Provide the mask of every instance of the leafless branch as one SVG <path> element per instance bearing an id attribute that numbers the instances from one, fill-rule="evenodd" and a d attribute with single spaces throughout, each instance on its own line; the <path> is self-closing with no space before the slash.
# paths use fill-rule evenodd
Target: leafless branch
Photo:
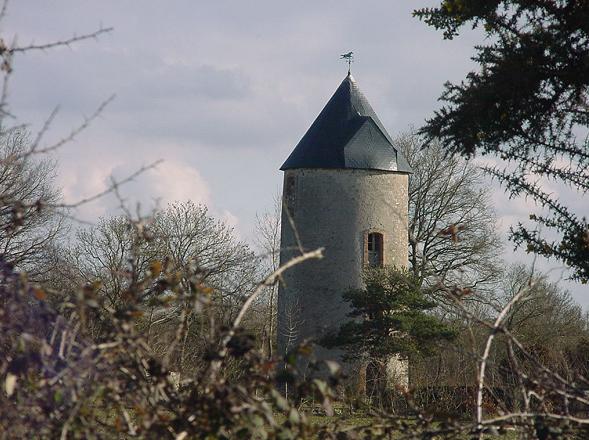
<path id="1" fill-rule="evenodd" d="M 117 190 L 120 186 L 130 182 L 145 172 L 158 166 L 164 160 L 158 160 L 150 164 L 141 167 L 133 173 L 123 179 L 118 181 L 114 180 L 111 183 L 106 189 L 98 193 L 86 198 L 84 198 L 75 202 L 71 203 L 56 204 L 55 207 L 68 208 L 76 208 L 88 203 L 92 202 L 105 196 Z"/>
<path id="2" fill-rule="evenodd" d="M 46 121 L 43 127 L 39 132 L 36 138 L 27 154 L 44 154 L 58 149 L 67 143 L 72 141 L 83 131 L 88 128 L 91 123 L 101 115 L 106 107 L 115 99 L 115 95 L 113 95 L 102 102 L 96 110 L 89 117 L 85 117 L 81 124 L 70 132 L 70 134 L 51 145 L 42 148 L 38 148 L 43 135 L 48 128 L 57 113 L 58 109 L 54 110 Z"/>
<path id="3" fill-rule="evenodd" d="M 78 42 L 91 39 L 95 39 L 104 34 L 111 32 L 114 28 L 110 27 L 106 28 L 101 28 L 91 33 L 79 35 L 75 35 L 67 39 L 54 41 L 49 43 L 41 44 L 31 44 L 24 46 L 18 46 L 8 49 L 10 53 L 20 53 L 37 50 L 43 51 L 59 47 L 68 46 Z M 6 2 L 4 6 L 6 6 Z"/>
<path id="4" fill-rule="evenodd" d="M 483 392 L 485 384 L 485 375 L 487 363 L 493 341 L 497 333 L 501 328 L 503 321 L 514 305 L 530 291 L 531 284 L 520 290 L 512 299 L 501 311 L 497 317 L 489 334 L 481 360 L 479 370 L 477 400 L 476 409 L 477 407 L 477 422 L 482 429 L 483 413 Z M 481 428 L 479 435 L 479 439 L 483 440 L 483 432 Z"/>

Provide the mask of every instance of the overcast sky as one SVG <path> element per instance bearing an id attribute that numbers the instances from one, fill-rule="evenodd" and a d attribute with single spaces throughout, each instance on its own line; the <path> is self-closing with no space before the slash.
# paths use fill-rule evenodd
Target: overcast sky
<path id="1" fill-rule="evenodd" d="M 98 39 L 55 50 L 17 57 L 9 95 L 12 112 L 36 131 L 57 105 L 61 110 L 46 139 L 47 144 L 69 132 L 113 93 L 117 97 L 84 134 L 58 152 L 59 171 L 58 182 L 68 203 L 106 189 L 112 176 L 123 177 L 141 166 L 162 158 L 165 162 L 122 190 L 130 204 L 140 201 L 145 212 L 174 200 L 190 199 L 207 204 L 213 213 L 231 223 L 243 239 L 251 239 L 256 214 L 269 209 L 282 181 L 279 168 L 346 74 L 347 66 L 338 59 L 340 54 L 353 50 L 357 58 L 351 69 L 358 84 L 393 137 L 411 126 L 419 127 L 434 111 L 445 80 L 458 81 L 474 66 L 469 58 L 480 35 L 470 32 L 451 43 L 410 15 L 413 8 L 435 3 L 430 0 L 411 1 L 355 0 L 282 2 L 278 1 L 130 0 L 11 0 L 3 25 L 3 35 L 16 38 L 21 45 L 62 39 L 112 26 L 114 31 Z M 507 200 L 500 190 L 494 193 L 502 234 L 516 220 L 527 217 L 531 204 Z M 117 203 L 109 198 L 83 207 L 77 215 L 89 221 L 113 212 Z M 579 286 L 569 285 L 578 301 L 589 306 L 589 293 Z M 552 269 L 553 277 L 561 277 L 561 269 Z M 507 259 L 515 258 L 508 243 Z"/>

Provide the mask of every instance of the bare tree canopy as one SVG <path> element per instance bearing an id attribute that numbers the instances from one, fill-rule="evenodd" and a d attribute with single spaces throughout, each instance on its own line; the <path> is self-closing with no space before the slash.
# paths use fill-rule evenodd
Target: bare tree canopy
<path id="1" fill-rule="evenodd" d="M 533 286 L 526 298 L 515 305 L 505 322 L 514 334 L 528 347 L 543 357 L 544 362 L 557 362 L 565 359 L 564 352 L 575 345 L 583 338 L 589 336 L 587 329 L 587 322 L 580 305 L 575 302 L 568 291 L 562 289 L 555 283 L 550 281 L 545 274 L 534 274 L 532 270 L 523 265 L 519 264 L 508 268 L 501 284 L 502 296 L 503 300 L 498 309 L 504 306 L 519 291 L 531 282 Z"/>
<path id="2" fill-rule="evenodd" d="M 83 279 L 89 283 L 99 278 L 103 283 L 101 290 L 109 297 L 113 305 L 120 301 L 123 291 L 138 280 L 127 277 L 132 272 L 142 277 L 151 269 L 154 262 L 165 263 L 182 276 L 197 271 L 202 274 L 203 281 L 217 290 L 221 298 L 227 299 L 244 294 L 250 290 L 257 274 L 255 267 L 256 257 L 245 243 L 237 239 L 231 227 L 211 216 L 205 206 L 187 202 L 181 203 L 177 202 L 169 205 L 163 210 L 154 214 L 145 224 L 134 223 L 124 216 L 101 219 L 96 226 L 79 230 L 73 254 Z"/>
<path id="3" fill-rule="evenodd" d="M 55 163 L 47 157 L 28 154 L 32 142 L 25 128 L 14 128 L 0 131 L 0 251 L 5 261 L 28 272 L 30 277 L 39 278 L 48 270 L 46 259 L 52 243 L 60 233 L 62 224 L 60 217 L 56 215 L 55 207 L 60 195 L 55 186 Z"/>
<path id="4" fill-rule="evenodd" d="M 439 142 L 432 142 L 425 148 L 421 136 L 409 133 L 397 136 L 396 141 L 414 171 L 409 181 L 409 261 L 411 270 L 422 284 L 440 283 L 447 285 L 459 285 L 465 288 L 481 287 L 494 280 L 498 272 L 498 255 L 501 249 L 500 242 L 495 230 L 495 215 L 491 204 L 489 191 L 485 185 L 483 172 L 473 164 L 456 157 L 448 157 Z"/>

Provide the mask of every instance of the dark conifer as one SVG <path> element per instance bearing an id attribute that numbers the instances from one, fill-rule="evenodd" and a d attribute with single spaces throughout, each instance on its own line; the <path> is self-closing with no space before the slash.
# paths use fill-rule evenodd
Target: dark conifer
<path id="1" fill-rule="evenodd" d="M 570 206 L 566 206 L 541 186 L 542 179 L 560 182 L 584 196 L 589 189 L 589 145 L 586 137 L 589 126 L 589 7 L 586 1 L 502 0 L 444 0 L 439 7 L 416 10 L 414 14 L 427 24 L 443 31 L 446 39 L 455 38 L 462 26 L 482 27 L 487 35 L 487 44 L 476 47 L 474 59 L 480 66 L 479 72 L 470 72 L 461 84 L 447 84 L 441 100 L 445 103 L 420 131 L 431 140 L 437 138 L 446 145 L 448 152 L 472 156 L 476 153 L 493 154 L 504 161 L 504 166 L 488 167 L 488 171 L 502 183 L 511 196 L 529 198 L 546 208 L 547 215 L 531 215 L 531 221 L 537 228 L 519 224 L 511 228 L 511 237 L 517 246 L 523 246 L 529 252 L 560 260 L 573 268 L 572 277 L 585 283 L 589 280 L 589 223 Z"/>

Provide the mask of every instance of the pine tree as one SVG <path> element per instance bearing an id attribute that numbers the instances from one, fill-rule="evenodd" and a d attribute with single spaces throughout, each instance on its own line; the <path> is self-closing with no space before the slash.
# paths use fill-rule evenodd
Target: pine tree
<path id="1" fill-rule="evenodd" d="M 420 288 L 417 277 L 405 270 L 386 268 L 367 271 L 365 275 L 365 288 L 349 290 L 343 294 L 344 300 L 350 304 L 351 310 L 348 316 L 352 319 L 344 323 L 337 332 L 326 336 L 321 343 L 329 348 L 338 347 L 345 349 L 347 358 L 369 357 L 374 358 L 387 358 L 396 354 L 406 356 L 415 353 L 430 353 L 440 341 L 454 339 L 456 332 L 432 313 L 437 304 L 427 297 L 427 292 Z"/>

